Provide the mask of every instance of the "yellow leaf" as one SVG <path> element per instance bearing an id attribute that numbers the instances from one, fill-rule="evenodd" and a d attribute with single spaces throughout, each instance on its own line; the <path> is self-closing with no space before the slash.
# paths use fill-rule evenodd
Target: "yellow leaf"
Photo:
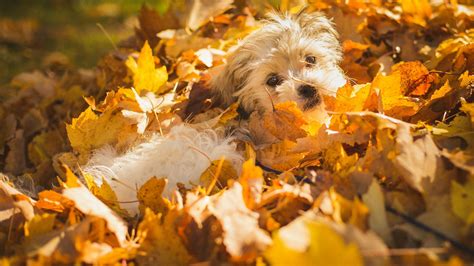
<path id="1" fill-rule="evenodd" d="M 170 209 L 171 205 L 169 200 L 162 197 L 163 190 L 164 190 L 167 184 L 167 180 L 164 178 L 160 178 L 152 177 L 144 184 L 140 187 L 137 193 L 137 197 L 139 202 L 139 208 L 141 213 L 145 215 L 145 210 L 149 208 L 151 210 L 155 213 L 166 213 Z"/>
<path id="2" fill-rule="evenodd" d="M 156 70 L 153 54 L 148 42 L 146 42 L 141 50 L 137 61 L 130 56 L 126 62 L 127 67 L 131 70 L 133 74 L 134 86 L 139 93 L 143 90 L 159 93 L 165 92 L 162 87 L 166 82 L 168 78 L 167 71 L 165 65 L 157 69 Z"/>
<path id="3" fill-rule="evenodd" d="M 126 134 L 133 133 L 131 126 L 127 120 L 121 113 L 115 112 L 112 108 L 99 116 L 93 112 L 91 107 L 89 107 L 76 118 L 73 119 L 71 124 L 65 125 L 72 148 L 80 153 L 87 153 L 104 145 L 117 143 L 119 136 L 125 136 Z"/>
<path id="4" fill-rule="evenodd" d="M 402 95 L 401 86 L 401 74 L 398 72 L 394 72 L 392 75 L 386 76 L 380 73 L 375 77 L 372 83 L 372 89 L 376 90 L 378 88 L 381 92 L 381 98 L 384 112 L 388 115 L 399 118 L 408 117 L 414 115 L 419 108 L 415 102 L 410 101 Z"/>
<path id="5" fill-rule="evenodd" d="M 453 211 L 456 215 L 462 219 L 468 224 L 474 224 L 474 179 L 470 177 L 465 184 L 460 184 L 452 180 L 451 187 L 451 202 Z"/>
<path id="6" fill-rule="evenodd" d="M 438 122 L 436 125 L 435 130 L 433 130 L 434 137 L 437 141 L 440 146 L 449 150 L 453 150 L 459 148 L 467 153 L 469 153 L 472 155 L 474 144 L 474 134 L 465 134 L 473 131 L 473 126 L 472 122 L 469 116 L 457 115 L 448 123 L 442 122 Z"/>
<path id="7" fill-rule="evenodd" d="M 201 174 L 200 179 L 200 183 L 206 188 L 207 194 L 212 194 L 217 192 L 223 188 L 227 185 L 228 180 L 232 180 L 237 178 L 237 173 L 231 163 L 228 160 L 223 159 L 219 160 L 212 161 L 211 165 Z"/>
<path id="8" fill-rule="evenodd" d="M 333 100 L 329 98 L 328 102 L 330 105 L 328 106 L 330 111 L 341 112 L 352 112 L 361 111 L 365 109 L 365 103 L 371 92 L 371 85 L 367 84 L 355 85 L 353 88 L 349 83 L 339 89 L 336 94 L 336 98 Z M 332 101 L 336 101 L 333 104 Z"/>
<path id="9" fill-rule="evenodd" d="M 449 81 L 445 81 L 447 82 L 441 87 L 434 92 L 431 97 L 430 100 L 435 100 L 433 99 L 441 98 L 447 94 L 452 91 L 452 89 L 450 85 L 449 86 Z"/>
<path id="10" fill-rule="evenodd" d="M 337 175 L 343 176 L 347 173 L 351 172 L 351 168 L 356 164 L 359 159 L 357 153 L 355 153 L 349 156 L 344 149 L 341 143 L 334 143 L 331 149 L 328 149 L 324 155 L 324 161 L 327 167 L 333 168 L 331 169 L 339 174 Z"/>
<path id="11" fill-rule="evenodd" d="M 62 187 L 64 188 L 68 188 L 79 187 L 81 186 L 80 182 L 78 178 L 70 169 L 67 165 L 62 165 L 62 167 L 66 175 L 66 182 L 63 182 L 58 178 Z"/>
<path id="12" fill-rule="evenodd" d="M 95 182 L 93 176 L 87 173 L 82 173 L 85 181 L 88 188 L 92 193 L 95 196 L 116 212 L 124 216 L 128 215 L 126 211 L 120 208 L 120 203 L 119 205 L 118 199 L 114 191 L 103 177 L 100 187 Z"/>
<path id="13" fill-rule="evenodd" d="M 431 7 L 430 2 L 429 0 L 400 0 L 401 6 L 404 13 L 407 14 L 411 15 L 413 18 L 413 22 L 417 23 L 423 26 L 427 24 L 426 23 L 425 19 L 429 18 L 431 15 L 432 11 Z"/>
<path id="14" fill-rule="evenodd" d="M 51 214 L 45 213 L 43 214 L 36 214 L 31 220 L 26 222 L 24 226 L 24 230 L 26 238 L 27 237 L 33 237 L 46 233 L 50 232 L 53 228 L 55 220 L 56 214 Z"/>
<path id="15" fill-rule="evenodd" d="M 237 113 L 238 105 L 237 103 L 234 103 L 222 113 L 219 117 L 219 125 L 224 125 L 229 121 L 233 119 L 238 116 L 238 111 Z"/>
<path id="16" fill-rule="evenodd" d="M 369 209 L 356 197 L 353 201 L 345 198 L 336 192 L 335 188 L 331 186 L 329 193 L 334 209 L 333 218 L 336 222 L 353 224 L 362 230 L 367 230 L 367 221 Z"/>
<path id="17" fill-rule="evenodd" d="M 341 236 L 328 226 L 320 222 L 304 221 L 304 227 L 297 228 L 297 232 L 293 232 L 294 239 L 288 239 L 292 237 L 282 237 L 281 231 L 287 227 L 285 227 L 273 234 L 273 244 L 264 254 L 265 258 L 269 261 L 271 265 L 297 265 L 301 266 L 308 265 L 342 265 L 363 265 L 362 258 L 356 244 L 346 244 Z M 305 240 L 298 239 L 308 234 L 308 243 L 301 243 Z"/>
<path id="18" fill-rule="evenodd" d="M 472 127 L 474 128 L 474 104 L 472 103 L 468 103 L 463 99 L 461 99 L 461 101 L 462 105 L 460 109 L 464 112 L 469 115 Z"/>

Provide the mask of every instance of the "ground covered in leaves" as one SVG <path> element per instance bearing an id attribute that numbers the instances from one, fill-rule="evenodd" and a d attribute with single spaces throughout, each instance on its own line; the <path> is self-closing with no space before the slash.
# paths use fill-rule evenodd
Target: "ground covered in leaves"
<path id="1" fill-rule="evenodd" d="M 2 172 L 0 186 L 0 261 L 7 264 L 40 263 L 73 263 L 179 265 L 196 263 L 217 264 L 224 263 L 269 265 L 358 265 L 367 264 L 460 265 L 474 261 L 474 75 L 474 8 L 452 1 L 432 3 L 426 0 L 376 1 L 309 1 L 306 12 L 320 10 L 332 17 L 341 36 L 345 55 L 342 67 L 352 82 L 339 89 L 335 97 L 326 96 L 324 100 L 332 118 L 324 123 L 309 120 L 290 102 L 276 105 L 273 113 L 251 115 L 248 122 L 248 137 L 236 140 L 246 160 L 241 169 L 234 169 L 225 158 L 215 161 L 202 173 L 200 184 L 179 184 L 171 198 L 162 197 L 167 177 L 153 177 L 136 191 L 141 215 L 130 217 L 107 182 L 98 183 L 80 170 L 95 149 L 109 145 L 122 152 L 153 134 L 166 134 L 171 127 L 187 122 L 194 123 L 206 122 L 215 128 L 235 125 L 239 119 L 236 105 L 224 110 L 212 107 L 205 84 L 211 68 L 224 63 L 227 50 L 259 26 L 258 20 L 270 5 L 260 1 L 201 1 L 189 5 L 177 0 L 163 14 L 145 5 L 138 16 L 140 26 L 134 35 L 99 61 L 95 69 L 81 70 L 64 66 L 60 60 L 52 60 L 42 69 L 17 75 L 0 89 L 0 168 Z M 296 13 L 302 4 L 281 0 L 280 9 Z"/>

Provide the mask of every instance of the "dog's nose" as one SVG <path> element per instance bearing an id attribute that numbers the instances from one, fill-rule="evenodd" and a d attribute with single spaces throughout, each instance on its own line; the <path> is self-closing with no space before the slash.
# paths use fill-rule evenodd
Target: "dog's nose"
<path id="1" fill-rule="evenodd" d="M 311 98 L 315 96 L 316 94 L 316 90 L 313 86 L 309 85 L 303 85 L 298 88 L 298 94 L 303 97 L 306 98 Z"/>

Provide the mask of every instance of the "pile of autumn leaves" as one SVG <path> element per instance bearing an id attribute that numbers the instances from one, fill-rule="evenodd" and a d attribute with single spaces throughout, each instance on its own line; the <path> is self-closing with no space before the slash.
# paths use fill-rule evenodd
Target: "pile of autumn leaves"
<path id="1" fill-rule="evenodd" d="M 340 29 L 344 43 L 345 58 L 342 67 L 361 84 L 341 87 L 335 97 L 325 96 L 325 102 L 332 118 L 324 123 L 309 120 L 291 102 L 276 104 L 273 112 L 262 115 L 252 113 L 246 126 L 251 138 L 237 140 L 246 160 L 241 169 L 236 169 L 224 158 L 213 162 L 202 175 L 200 184 L 181 184 L 171 199 L 160 196 L 167 182 L 165 177 L 153 177 L 137 191 L 141 214 L 139 218 L 129 216 L 122 208 L 108 182 L 95 183 L 92 176 L 82 173 L 79 166 L 85 164 L 95 149 L 108 145 L 122 151 L 154 134 L 165 134 L 185 119 L 195 123 L 204 122 L 214 128 L 235 125 L 238 116 L 235 105 L 226 110 L 209 109 L 205 101 L 196 100 L 200 93 L 189 93 L 192 84 L 204 79 L 207 68 L 223 63 L 224 49 L 256 27 L 248 10 L 215 14 L 211 24 L 227 33 L 213 39 L 204 30 L 188 35 L 178 30 L 157 33 L 160 41 L 145 42 L 139 52 L 128 52 L 126 57 L 106 57 L 99 65 L 96 82 L 103 87 L 128 84 L 109 91 L 99 104 L 94 97 L 85 97 L 88 107 L 65 127 L 72 151 L 54 154 L 53 164 L 59 176 L 53 187 L 25 195 L 28 191 L 10 176 L 0 183 L 0 240 L 6 257 L 1 261 L 14 264 L 27 261 L 49 263 L 127 263 L 162 265 L 181 265 L 200 262 L 287 265 L 354 265 L 388 263 L 433 263 L 444 261 L 457 265 L 474 258 L 446 244 L 445 240 L 387 212 L 387 206 L 411 217 L 473 250 L 474 206 L 474 105 L 472 101 L 474 57 L 474 31 L 468 29 L 474 15 L 468 7 L 452 4 L 432 7 L 423 1 L 413 8 L 410 1 L 400 1 L 401 11 L 390 11 L 374 3 L 367 4 L 355 1 L 344 4 L 321 1 L 310 5 L 309 9 L 322 9 L 333 16 L 337 25 L 352 25 L 350 29 Z M 193 118 L 184 115 L 191 104 L 200 105 L 201 113 Z M 39 149 L 53 137 L 32 148 L 33 154 L 50 158 Z M 257 161 L 271 170 L 266 172 L 256 165 Z M 159 60 L 165 55 L 173 59 L 171 63 Z M 427 34 L 441 39 L 426 41 Z M 458 19 L 452 25 L 449 14 Z"/>

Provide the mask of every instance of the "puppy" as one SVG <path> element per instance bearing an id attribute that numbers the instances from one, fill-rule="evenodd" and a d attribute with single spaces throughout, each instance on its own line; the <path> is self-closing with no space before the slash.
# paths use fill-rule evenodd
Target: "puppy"
<path id="1" fill-rule="evenodd" d="M 237 101 L 245 113 L 249 114 L 254 111 L 261 113 L 272 110 L 272 103 L 288 101 L 295 101 L 300 108 L 308 114 L 316 117 L 324 117 L 325 113 L 321 94 L 335 94 L 336 90 L 347 82 L 341 69 L 338 65 L 342 58 L 342 53 L 337 33 L 330 21 L 320 13 L 301 13 L 294 15 L 287 14 L 283 15 L 272 13 L 264 23 L 263 27 L 246 37 L 228 58 L 227 63 L 219 73 L 211 78 L 209 85 L 214 94 L 214 100 L 221 103 L 225 107 Z"/>

